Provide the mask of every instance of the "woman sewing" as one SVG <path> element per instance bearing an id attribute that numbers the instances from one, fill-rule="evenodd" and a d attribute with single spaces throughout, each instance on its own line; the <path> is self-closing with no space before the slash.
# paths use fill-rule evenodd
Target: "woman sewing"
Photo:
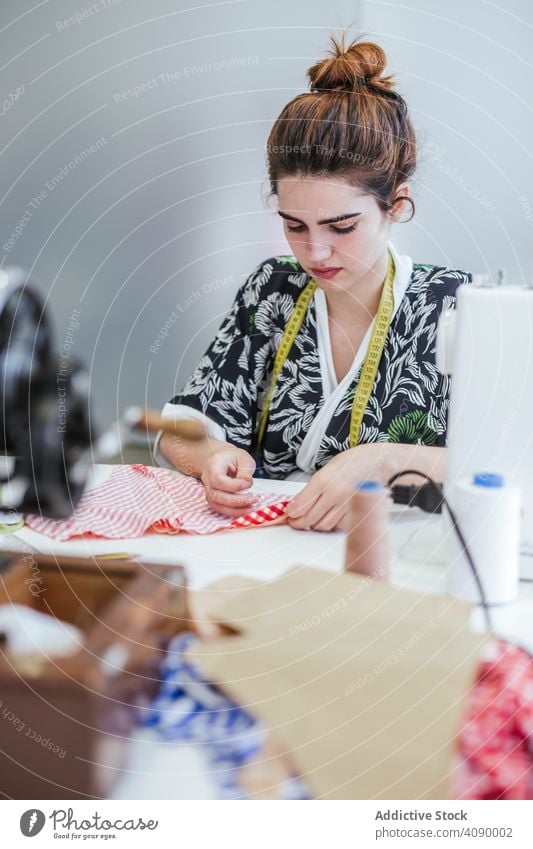
<path id="1" fill-rule="evenodd" d="M 325 531 L 343 528 L 354 483 L 367 478 L 386 480 L 395 472 L 412 467 L 443 480 L 450 379 L 438 373 L 435 362 L 436 327 L 441 310 L 454 303 L 457 286 L 470 281 L 470 274 L 441 267 L 414 264 L 408 256 L 400 256 L 388 240 L 392 224 L 415 212 L 408 185 L 416 167 L 416 140 L 405 102 L 385 72 L 386 58 L 380 46 L 356 41 L 346 48 L 334 39 L 332 54 L 309 69 L 310 92 L 298 96 L 285 107 L 272 128 L 267 145 L 268 174 L 291 254 L 268 259 L 253 272 L 238 292 L 232 308 L 183 391 L 165 406 L 164 416 L 201 418 L 211 438 L 201 446 L 186 449 L 169 434 L 160 439 L 160 453 L 175 467 L 204 481 L 210 506 L 223 513 L 237 516 L 251 507 L 253 474 L 283 479 L 303 471 L 312 477 L 287 508 L 291 526 Z"/>

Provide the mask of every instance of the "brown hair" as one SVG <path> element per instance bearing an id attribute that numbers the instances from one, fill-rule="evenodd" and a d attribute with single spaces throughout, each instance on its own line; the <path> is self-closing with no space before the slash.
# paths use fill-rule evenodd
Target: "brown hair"
<path id="1" fill-rule="evenodd" d="M 384 213 L 389 212 L 400 198 L 397 194 L 398 187 L 413 175 L 416 165 L 416 139 L 405 101 L 394 88 L 393 76 L 383 74 L 387 60 L 382 47 L 370 42 L 353 41 L 346 49 L 344 36 L 339 40 L 332 37 L 332 47 L 327 58 L 316 62 L 307 72 L 311 92 L 299 95 L 285 106 L 272 128 L 267 142 L 267 159 L 271 190 L 276 195 L 278 179 L 288 176 L 337 176 L 348 180 L 364 192 L 373 196 Z M 414 204 L 410 198 L 403 198 L 410 203 L 414 215 Z"/>

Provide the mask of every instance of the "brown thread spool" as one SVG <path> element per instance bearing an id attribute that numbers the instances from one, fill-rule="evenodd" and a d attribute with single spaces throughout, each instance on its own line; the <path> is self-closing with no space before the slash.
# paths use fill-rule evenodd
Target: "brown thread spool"
<path id="1" fill-rule="evenodd" d="M 357 484 L 350 501 L 350 512 L 349 527 L 346 539 L 345 560 L 344 569 L 348 572 L 352 572 L 368 576 L 375 580 L 386 580 L 388 576 L 389 556 L 390 558 L 388 531 L 389 522 L 388 513 L 388 491 L 379 481 L 365 481 Z"/>

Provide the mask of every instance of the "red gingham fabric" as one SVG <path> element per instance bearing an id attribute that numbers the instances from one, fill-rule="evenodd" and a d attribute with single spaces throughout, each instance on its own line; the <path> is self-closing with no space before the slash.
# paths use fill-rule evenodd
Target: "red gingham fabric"
<path id="1" fill-rule="evenodd" d="M 466 713 L 459 737 L 459 755 L 461 759 L 454 774 L 454 799 L 495 799 L 524 800 L 533 798 L 533 657 L 521 648 L 500 641 L 495 644 L 491 659 L 482 661 L 475 685 L 469 695 Z"/>
<path id="2" fill-rule="evenodd" d="M 69 519 L 57 521 L 30 514 L 26 518 L 27 526 L 54 539 L 65 540 L 82 535 L 114 539 L 139 537 L 149 531 L 170 534 L 180 532 L 207 534 L 222 530 L 260 526 L 283 516 L 290 499 L 271 493 L 258 494 L 256 503 L 249 513 L 238 518 L 227 517 L 211 509 L 206 500 L 204 486 L 196 479 L 179 475 L 170 470 L 137 464 L 130 466 L 116 466 L 108 480 L 96 488 L 84 494 L 76 510 Z"/>

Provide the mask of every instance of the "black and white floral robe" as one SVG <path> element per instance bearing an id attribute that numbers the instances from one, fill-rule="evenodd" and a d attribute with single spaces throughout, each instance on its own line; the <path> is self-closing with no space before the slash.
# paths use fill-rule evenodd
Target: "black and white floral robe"
<path id="1" fill-rule="evenodd" d="M 244 283 L 217 334 L 183 390 L 164 407 L 163 416 L 203 419 L 214 438 L 225 440 L 256 455 L 257 433 L 264 398 L 270 386 L 275 355 L 296 302 L 310 278 L 293 257 L 281 256 L 266 260 Z M 401 256 L 389 245 L 395 262 L 394 311 L 377 375 L 360 430 L 359 443 L 396 442 L 445 446 L 449 397 L 449 378 L 438 373 L 435 361 L 437 321 L 442 310 L 454 305 L 457 286 L 471 281 L 471 274 L 443 267 L 413 264 L 409 257 Z M 300 470 L 310 473 L 325 465 L 332 457 L 349 448 L 349 430 L 353 399 L 373 325 L 369 328 L 349 372 L 339 385 L 334 372 L 329 338 L 326 297 L 318 287 L 280 375 L 271 402 L 267 427 L 258 458 L 258 470 L 268 477 L 283 478 Z"/>

